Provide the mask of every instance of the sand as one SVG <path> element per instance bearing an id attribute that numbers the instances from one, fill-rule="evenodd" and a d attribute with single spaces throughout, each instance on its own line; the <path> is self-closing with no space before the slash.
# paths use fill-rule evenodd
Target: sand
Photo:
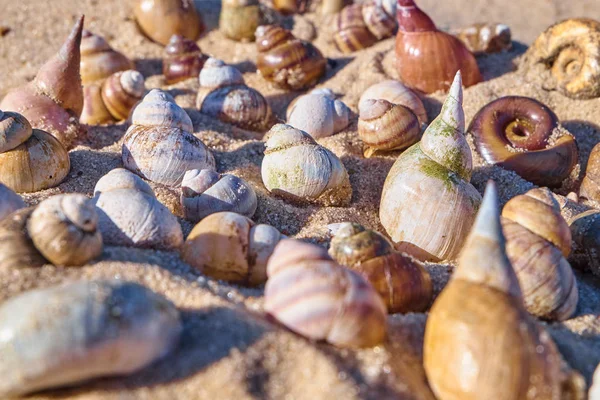
<path id="1" fill-rule="evenodd" d="M 179 348 L 162 361 L 130 377 L 99 380 L 73 388 L 34 395 L 34 399 L 199 399 L 210 398 L 333 399 L 433 399 L 422 368 L 422 344 L 426 313 L 389 316 L 389 337 L 384 345 L 365 350 L 345 350 L 305 340 L 272 323 L 263 315 L 263 288 L 244 288 L 208 279 L 180 260 L 177 253 L 114 247 L 107 247 L 99 261 L 81 268 L 59 268 L 51 266 L 29 270 L 0 272 L 0 301 L 26 290 L 78 279 L 112 278 L 137 281 L 168 297 L 181 309 L 185 328 Z M 326 224 L 351 220 L 383 232 L 378 219 L 378 208 L 383 182 L 398 153 L 364 159 L 356 131 L 357 103 L 362 92 L 373 83 L 395 77 L 392 38 L 353 55 L 342 55 L 329 43 L 330 20 L 312 14 L 281 20 L 299 36 L 313 41 L 331 61 L 326 76 L 318 86 L 331 88 L 354 111 L 351 124 L 343 132 L 319 141 L 338 155 L 347 167 L 354 192 L 351 205 L 345 208 L 292 205 L 269 195 L 260 179 L 260 165 L 264 148 L 261 134 L 241 130 L 203 116 L 194 107 L 198 83 L 194 78 L 173 86 L 165 86 L 161 72 L 162 47 L 149 41 L 137 31 L 128 6 L 117 0 L 57 0 L 52 2 L 0 0 L 3 13 L 0 24 L 0 96 L 33 78 L 41 64 L 59 48 L 79 13 L 86 13 L 86 28 L 104 36 L 113 47 L 131 57 L 147 80 L 147 87 L 167 89 L 186 110 L 194 122 L 195 133 L 214 151 L 218 170 L 241 176 L 254 186 L 260 199 L 254 221 L 273 225 L 286 234 L 327 246 L 329 239 Z M 481 107 L 497 97 L 510 94 L 531 96 L 550 106 L 578 141 L 582 171 L 592 147 L 600 140 L 600 100 L 573 101 L 555 92 L 546 92 L 516 71 L 516 62 L 536 36 L 551 23 L 572 16 L 600 16 L 600 5 L 596 0 L 548 1 L 530 0 L 508 3 L 503 0 L 422 0 L 418 3 L 445 29 L 482 21 L 504 22 L 512 28 L 515 43 L 510 52 L 477 58 L 486 81 L 464 91 L 464 108 L 468 122 Z M 568 363 L 583 374 L 588 382 L 600 358 L 600 282 L 589 273 L 577 271 L 580 301 L 574 317 L 562 323 L 545 323 Z M 120 164 L 120 142 L 128 123 L 111 126 L 89 127 L 87 136 L 70 152 L 72 169 L 67 179 L 57 188 L 23 196 L 29 205 L 55 194 L 77 192 L 91 196 L 97 179 Z M 199 41 L 202 50 L 240 68 L 248 85 L 264 93 L 278 119 L 284 121 L 287 104 L 299 94 L 275 89 L 255 73 L 255 44 L 229 42 L 215 29 L 221 3 L 215 0 L 195 1 L 210 29 Z M 534 186 L 511 172 L 487 165 L 474 153 L 475 168 L 472 181 L 480 192 L 489 178 L 497 181 L 502 203 Z M 437 295 L 448 281 L 453 265 L 427 264 Z M 160 200 L 181 217 L 176 190 L 152 184 Z M 423 97 L 430 120 L 438 114 L 444 94 Z M 563 200 L 567 219 L 588 207 Z M 194 225 L 180 218 L 185 235 Z"/>

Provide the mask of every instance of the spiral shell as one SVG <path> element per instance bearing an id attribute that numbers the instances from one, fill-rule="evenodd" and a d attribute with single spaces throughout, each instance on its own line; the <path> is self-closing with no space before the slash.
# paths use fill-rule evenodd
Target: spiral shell
<path id="1" fill-rule="evenodd" d="M 600 189 L 599 185 L 600 181 L 600 145 L 595 145 L 589 156 L 586 169 L 586 174 L 582 180 L 578 195 L 584 200 L 592 200 L 600 203 Z"/>
<path id="2" fill-rule="evenodd" d="M 163 45 L 167 45 L 171 37 L 177 34 L 194 41 L 198 39 L 205 28 L 201 15 L 197 12 L 193 0 L 135 0 L 133 4 L 133 12 L 138 25 L 142 33 L 154 41 Z"/>
<path id="3" fill-rule="evenodd" d="M 125 167 L 146 179 L 169 186 L 176 186 L 180 184 L 186 171 L 193 169 L 215 169 L 215 161 L 213 156 L 206 146 L 197 138 L 193 134 L 193 126 L 191 120 L 185 111 L 177 105 L 170 95 L 157 89 L 152 89 L 132 113 L 132 124 L 125 134 L 122 149 L 122 159 Z"/>
<path id="4" fill-rule="evenodd" d="M 408 108 L 404 106 L 391 103 L 385 100 L 381 100 L 366 99 L 360 106 L 360 115 L 358 123 L 358 133 L 360 138 L 366 146 L 364 156 L 369 159 L 377 150 L 401 150 L 411 146 L 420 140 L 421 132 L 417 116 Z"/>
<path id="5" fill-rule="evenodd" d="M 83 108 L 83 91 L 81 86 L 80 67 L 80 48 L 83 26 L 83 15 L 78 20 L 58 53 L 42 66 L 33 81 L 23 86 L 10 91 L 0 102 L 0 109 L 7 111 L 14 111 L 24 116 L 34 128 L 46 131 L 55 137 L 66 149 L 70 149 L 74 142 L 83 131 L 79 123 L 79 118 Z"/>
<path id="6" fill-rule="evenodd" d="M 25 207 L 25 203 L 23 202 L 22 198 L 5 185 L 0 182 L 0 221 L 15 211 Z"/>
<path id="7" fill-rule="evenodd" d="M 66 177 L 70 169 L 70 162 L 68 153 L 61 143 L 51 135 L 41 130 L 33 129 L 25 117 L 17 113 L 0 111 L 0 182 L 4 183 L 7 187 L 19 193 L 40 191 L 59 185 Z"/>
<path id="8" fill-rule="evenodd" d="M 540 35 L 524 56 L 521 63 L 522 71 L 527 75 L 543 83 L 543 88 L 549 90 L 558 90 L 565 96 L 576 99 L 588 99 L 600 96 L 600 22 L 590 19 L 580 18 L 566 20 L 553 25 Z"/>
<path id="9" fill-rule="evenodd" d="M 435 260 L 452 259 L 457 256 L 472 225 L 482 197 L 469 182 L 472 170 L 472 156 L 464 134 L 464 113 L 462 107 L 462 95 L 461 76 L 458 72 L 440 114 L 430 125 L 424 133 L 420 141 L 401 154 L 392 167 L 385 181 L 381 198 L 379 216 L 382 224 L 398 249 L 423 260 Z"/>
<path id="10" fill-rule="evenodd" d="M 341 265 L 346 266 L 364 276 L 373 286 L 385 302 L 389 313 L 400 313 L 424 311 L 430 303 L 432 296 L 432 285 L 430 276 L 423 266 L 411 258 L 394 251 L 392 244 L 382 235 L 374 231 L 365 229 L 361 224 L 344 223 L 336 233 L 331 242 L 329 255 Z"/>
<path id="11" fill-rule="evenodd" d="M 253 41 L 255 37 L 255 30 L 261 23 L 262 17 L 258 0 L 224 0 L 222 3 L 221 12 L 219 20 L 219 30 L 226 37 L 238 41 Z"/>
<path id="12" fill-rule="evenodd" d="M 397 28 L 397 24 L 393 15 L 388 14 L 385 9 L 374 1 L 368 1 L 362 4 L 356 4 L 350 5 L 342 9 L 340 13 L 336 15 L 335 23 L 336 29 L 333 39 L 336 46 L 342 53 L 350 53 L 362 49 L 370 47 L 379 40 L 392 36 Z"/>
<path id="13" fill-rule="evenodd" d="M 108 44 L 104 38 L 89 31 L 83 29 L 80 50 L 81 55 L 80 70 L 83 86 L 96 81 L 104 80 L 116 72 L 129 70 L 134 68 L 134 63 L 121 53 L 116 51 Z"/>
<path id="14" fill-rule="evenodd" d="M 178 342 L 182 329 L 179 313 L 173 304 L 163 297 L 136 283 L 110 280 L 106 281 L 81 281 L 53 287 L 29 291 L 8 300 L 0 306 L 0 350 L 3 361 L 0 365 L 0 372 L 3 377 L 0 383 L 0 396 L 5 399 L 41 390 L 71 385 L 99 377 L 132 374 L 166 355 Z"/>
<path id="15" fill-rule="evenodd" d="M 600 276 L 600 212 L 594 210 L 590 210 L 578 215 L 570 221 L 570 227 L 573 245 L 573 252 L 570 259 L 574 266 L 583 269 L 587 269 L 596 275 Z"/>
<path id="16" fill-rule="evenodd" d="M 186 219 L 197 222 L 209 215 L 217 212 L 228 211 L 234 212 L 251 218 L 257 207 L 257 197 L 253 188 L 245 180 L 230 174 L 220 174 L 212 170 L 195 170 L 186 171 L 181 186 L 182 190 L 181 201 Z"/>
<path id="17" fill-rule="evenodd" d="M 197 108 L 203 113 L 226 122 L 246 129 L 263 131 L 269 128 L 272 119 L 271 110 L 266 100 L 260 92 L 245 85 L 242 75 L 238 70 L 218 59 L 210 58 L 206 62 L 200 74 L 200 87 L 197 98 Z"/>
<path id="18" fill-rule="evenodd" d="M 264 25 L 258 27 L 255 33 L 258 53 L 256 64 L 260 74 L 267 80 L 282 88 L 290 90 L 300 90 L 314 86 L 320 78 L 325 73 L 327 62 L 321 52 L 311 43 L 297 39 L 292 33 L 278 26 L 272 25 Z"/>
<path id="19" fill-rule="evenodd" d="M 496 190 L 493 183 L 488 185 L 481 208 L 458 262 L 458 266 L 451 280 L 435 301 L 428 316 L 424 340 L 424 365 L 428 381 L 436 397 L 441 400 L 450 399 L 478 400 L 483 399 L 584 399 L 585 384 L 583 378 L 563 364 L 560 354 L 550 335 L 526 313 L 518 281 L 505 252 Z"/>
<path id="20" fill-rule="evenodd" d="M 183 248 L 182 255 L 183 260 L 212 278 L 253 286 L 263 283 L 267 278 L 266 268 L 268 260 L 277 244 L 284 236 L 272 226 L 262 224 L 256 225 L 247 217 L 231 212 L 219 212 L 208 216 L 199 222 L 190 233 Z"/>
<path id="21" fill-rule="evenodd" d="M 530 98 L 517 96 L 507 96 L 495 100 L 482 108 L 474 117 L 468 130 L 473 136 L 477 150 L 487 162 L 514 171 L 524 178 L 538 185 L 559 186 L 568 178 L 578 161 L 578 153 L 576 141 L 572 135 L 558 124 L 558 119 L 552 110 L 536 100 Z"/>
<path id="22" fill-rule="evenodd" d="M 386 331 L 386 308 L 381 298 L 368 282 L 357 273 L 340 266 L 316 246 L 289 239 L 280 242 L 272 256 L 267 267 L 269 278 L 265 287 L 265 311 L 291 330 L 310 339 L 323 340 L 340 347 L 371 347 L 379 344 L 384 340 Z"/>
<path id="23" fill-rule="evenodd" d="M 448 89 L 456 72 L 460 71 L 464 77 L 462 82 L 468 87 L 480 82 L 482 78 L 474 56 L 459 39 L 447 33 L 438 30 L 432 20 L 421 10 L 417 7 L 413 0 L 399 0 L 397 13 L 398 25 L 398 32 L 396 38 L 396 67 L 401 81 L 410 87 L 428 93 Z"/>
<path id="24" fill-rule="evenodd" d="M 450 32 L 464 43 L 468 50 L 475 54 L 488 53 L 495 53 L 503 51 L 510 50 L 512 46 L 512 36 L 510 28 L 507 25 L 498 23 L 478 23 Z"/>
<path id="25" fill-rule="evenodd" d="M 318 145 L 310 135 L 289 125 L 277 124 L 269 132 L 270 136 L 266 144 L 265 154 L 261 167 L 261 174 L 263 182 L 269 192 L 291 200 L 305 200 L 325 205 L 346 205 L 351 201 L 352 192 L 347 171 L 339 158 L 325 147 Z"/>
<path id="26" fill-rule="evenodd" d="M 350 109 L 340 100 L 336 100 L 333 92 L 329 89 L 315 89 L 310 92 L 297 98 L 288 106 L 287 115 L 287 124 L 306 132 L 315 139 L 317 139 L 330 136 L 340 131 L 348 126 L 349 122 Z"/>
<path id="27" fill-rule="evenodd" d="M 189 78 L 197 78 L 205 62 L 205 57 L 202 53 L 198 45 L 192 40 L 187 39 L 180 35 L 173 35 L 164 50 L 163 67 L 163 73 L 167 84 L 173 84 Z"/>
<path id="28" fill-rule="evenodd" d="M 426 110 L 419 96 L 400 82 L 393 80 L 386 80 L 371 86 L 364 91 L 359 100 L 359 111 L 367 99 L 373 99 L 377 100 L 379 99 L 386 100 L 391 103 L 404 106 L 412 110 L 416 115 L 421 126 L 427 125 L 428 119 Z"/>

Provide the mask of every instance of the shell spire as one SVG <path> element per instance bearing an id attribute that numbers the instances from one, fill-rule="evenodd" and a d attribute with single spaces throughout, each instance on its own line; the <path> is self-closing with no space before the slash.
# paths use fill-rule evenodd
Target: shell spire
<path id="1" fill-rule="evenodd" d="M 419 32 L 436 31 L 437 29 L 435 24 L 432 19 L 417 6 L 413 0 L 398 0 L 397 7 L 397 21 L 399 30 L 406 32 Z"/>
<path id="2" fill-rule="evenodd" d="M 494 182 L 490 180 L 487 185 L 481 206 L 471 232 L 468 237 L 464 248 L 458 260 L 458 267 L 454 274 L 454 278 L 485 285 L 517 298 L 523 298 L 517 277 L 505 251 L 505 240 L 500 219 L 500 211 L 496 186 Z"/>

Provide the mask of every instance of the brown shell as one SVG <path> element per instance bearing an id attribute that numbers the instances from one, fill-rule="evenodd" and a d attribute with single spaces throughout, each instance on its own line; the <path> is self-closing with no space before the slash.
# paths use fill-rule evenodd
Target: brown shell
<path id="1" fill-rule="evenodd" d="M 133 91 L 123 85 L 122 77 L 125 71 L 114 74 L 104 82 L 101 93 L 103 101 L 107 109 L 115 120 L 120 121 L 127 119 L 132 109 L 142 98 L 144 94 L 143 90 L 136 93 L 137 87 Z"/>
<path id="2" fill-rule="evenodd" d="M 196 42 L 188 39 L 180 35 L 173 35 L 170 40 L 164 51 L 163 66 L 163 73 L 167 84 L 173 84 L 191 78 L 197 79 L 206 59 Z"/>
<path id="3" fill-rule="evenodd" d="M 102 84 L 98 83 L 92 83 L 87 85 L 83 88 L 84 94 L 84 107 L 79 122 L 90 125 L 98 125 L 108 123 L 114 121 L 112 116 L 106 107 L 102 98 Z"/>
<path id="4" fill-rule="evenodd" d="M 47 263 L 41 253 L 36 249 L 27 232 L 27 223 L 35 207 L 26 208 L 18 210 L 0 221 L 0 269 L 5 270 L 24 268 L 39 267 Z"/>
<path id="5" fill-rule="evenodd" d="M 372 46 L 373 44 L 377 42 L 377 38 L 370 32 L 363 18 L 362 9 L 363 5 L 359 4 L 354 4 L 344 8 L 340 13 L 336 15 L 335 22 L 335 33 L 333 38 L 336 46 L 342 53 L 349 53 Z"/>
<path id="6" fill-rule="evenodd" d="M 586 173 L 581 183 L 579 191 L 579 196 L 584 200 L 592 200 L 600 203 L 600 185 L 599 187 L 600 179 L 600 144 L 597 144 L 592 150 L 589 156 L 586 169 Z"/>
<path id="7" fill-rule="evenodd" d="M 191 40 L 197 40 L 205 28 L 204 24 L 200 15 L 196 9 L 193 0 L 135 0 L 133 8 L 135 18 L 140 29 L 144 34 L 152 40 L 163 45 L 167 45 L 171 37 L 176 34 L 181 35 Z"/>
<path id="8" fill-rule="evenodd" d="M 219 29 L 227 38 L 238 41 L 253 41 L 255 37 L 255 33 L 256 29 L 261 23 L 262 18 L 260 8 L 257 0 L 224 0 L 222 3 L 221 12 L 219 20 Z"/>
<path id="9" fill-rule="evenodd" d="M 120 52 L 114 50 L 103 38 L 88 31 L 84 30 L 82 34 L 80 72 L 81 71 L 82 84 L 86 85 L 96 81 L 102 80 L 119 71 L 123 71 L 134 68 L 133 62 Z"/>

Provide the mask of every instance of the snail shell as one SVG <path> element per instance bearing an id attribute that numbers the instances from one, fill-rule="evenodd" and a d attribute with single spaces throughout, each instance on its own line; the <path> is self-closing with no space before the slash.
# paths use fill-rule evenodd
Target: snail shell
<path id="1" fill-rule="evenodd" d="M 258 0 L 224 0 L 222 3 L 221 12 L 219 20 L 219 29 L 225 37 L 238 41 L 253 41 L 255 37 L 255 33 L 256 29 L 261 23 L 262 18 Z"/>
<path id="2" fill-rule="evenodd" d="M 34 128 L 48 132 L 60 141 L 66 149 L 70 149 L 82 130 L 78 120 L 83 108 L 83 91 L 81 86 L 80 67 L 80 47 L 83 25 L 83 16 L 81 16 L 58 53 L 41 67 L 33 81 L 8 93 L 0 103 L 0 109 L 8 111 L 15 111 L 24 116 Z"/>
<path id="3" fill-rule="evenodd" d="M 567 97 L 578 99 L 588 99 L 600 96 L 600 22 L 590 19 L 580 18 L 566 20 L 553 25 L 540 35 L 529 49 L 522 60 L 521 66 L 526 74 L 534 77 L 542 82 L 545 90 L 557 90 Z"/>
<path id="4" fill-rule="evenodd" d="M 367 158 L 371 157 L 377 150 L 400 150 L 411 146 L 420 140 L 421 132 L 420 125 L 416 115 L 407 107 L 397 104 L 393 104 L 385 100 L 366 99 L 360 106 L 360 115 L 358 123 L 358 133 L 360 138 L 366 146 L 364 156 Z"/>
<path id="5" fill-rule="evenodd" d="M 152 89 L 135 109 L 132 114 L 132 124 L 125 134 L 122 149 L 122 159 L 125 167 L 146 179 L 169 186 L 176 186 L 180 184 L 186 171 L 193 169 L 215 169 L 215 161 L 212 154 L 199 138 L 193 135 L 193 126 L 191 120 L 185 111 L 177 105 L 170 95 L 157 89 Z"/>
<path id="6" fill-rule="evenodd" d="M 388 14 L 385 9 L 374 1 L 368 1 L 362 4 L 352 4 L 342 9 L 340 13 L 336 15 L 335 23 L 336 31 L 333 38 L 336 46 L 342 53 L 350 53 L 362 49 L 370 47 L 379 40 L 392 36 L 397 28 L 397 24 L 393 15 Z"/>
<path id="7" fill-rule="evenodd" d="M 6 217 L 10 214 L 17 210 L 25 207 L 25 203 L 23 202 L 22 198 L 4 184 L 0 183 L 0 221 Z"/>
<path id="8" fill-rule="evenodd" d="M 29 291 L 6 301 L 0 308 L 0 350 L 3 360 L 0 364 L 0 372 L 3 377 L 0 383 L 0 394 L 2 398 L 18 396 L 41 390 L 75 384 L 87 380 L 104 376 L 127 375 L 139 370 L 166 355 L 178 342 L 182 328 L 179 313 L 173 304 L 163 297 L 136 283 L 113 280 L 109 281 L 81 281 L 53 287 Z"/>
<path id="9" fill-rule="evenodd" d="M 260 92 L 245 85 L 242 75 L 238 70 L 218 59 L 208 58 L 199 76 L 200 86 L 197 99 L 197 107 L 203 113 L 226 122 L 246 129 L 264 131 L 270 127 L 271 119 L 271 110 L 266 100 Z"/>
<path id="10" fill-rule="evenodd" d="M 271 226 L 262 224 L 256 225 L 247 217 L 231 212 L 219 212 L 208 216 L 200 221 L 190 233 L 185 243 L 182 254 L 182 259 L 211 278 L 253 286 L 265 282 L 267 278 L 266 268 L 267 262 L 277 243 L 284 237 L 278 230 Z"/>
<path id="11" fill-rule="evenodd" d="M 189 78 L 197 78 L 205 62 L 205 58 L 195 41 L 187 39 L 180 35 L 173 35 L 164 50 L 163 69 L 163 73 L 167 84 L 173 84 Z"/>
<path id="12" fill-rule="evenodd" d="M 329 150 L 315 142 L 309 134 L 288 125 L 277 124 L 269 132 L 270 136 L 267 142 L 261 167 L 261 174 L 264 185 L 272 193 L 293 200 L 305 200 L 325 205 L 346 205 L 351 201 L 352 192 L 347 171 L 339 158 Z"/>
<path id="13" fill-rule="evenodd" d="M 552 110 L 536 100 L 530 98 L 517 96 L 507 96 L 495 100 L 482 108 L 474 117 L 468 130 L 473 136 L 477 150 L 488 163 L 496 164 L 506 169 L 514 171 L 524 178 L 538 185 L 559 186 L 571 173 L 578 161 L 577 145 L 573 136 L 558 124 L 558 119 Z"/>
<path id="14" fill-rule="evenodd" d="M 280 242 L 272 256 L 267 267 L 269 278 L 265 287 L 265 311 L 289 329 L 312 340 L 324 340 L 338 347 L 369 347 L 377 345 L 384 341 L 386 330 L 386 308 L 381 298 L 369 283 L 357 273 L 339 265 L 330 258 L 324 250 L 320 251 L 317 246 L 289 239 Z"/>
<path id="15" fill-rule="evenodd" d="M 392 80 L 387 80 L 370 86 L 361 96 L 358 103 L 359 111 L 364 102 L 369 99 L 379 99 L 386 100 L 393 104 L 398 104 L 406 107 L 412 110 L 416 115 L 421 126 L 427 125 L 428 119 L 427 114 L 423 103 L 418 95 L 398 81 Z"/>
<path id="16" fill-rule="evenodd" d="M 295 38 L 292 33 L 278 26 L 272 25 L 264 25 L 258 27 L 255 33 L 258 53 L 256 64 L 260 74 L 267 80 L 282 88 L 290 90 L 300 90 L 314 86 L 326 70 L 327 61 L 320 51 L 311 43 Z"/>
<path id="17" fill-rule="evenodd" d="M 194 41 L 198 39 L 205 28 L 201 17 L 195 7 L 193 0 L 134 0 L 134 15 L 138 25 L 143 34 L 152 40 L 165 46 L 173 35 L 177 34 Z"/>
<path id="18" fill-rule="evenodd" d="M 0 221 L 0 269 L 7 271 L 22 268 L 31 268 L 43 266 L 47 262 L 38 250 L 36 249 L 27 233 L 27 223 L 34 209 L 32 206 L 28 208 L 21 209 L 14 212 Z"/>
<path id="19" fill-rule="evenodd" d="M 402 153 L 392 167 L 384 184 L 379 213 L 381 222 L 398 250 L 406 252 L 420 259 L 431 260 L 453 259 L 457 256 L 471 227 L 482 197 L 469 182 L 472 170 L 472 155 L 464 135 L 464 113 L 462 107 L 462 97 L 461 76 L 458 72 L 440 114 L 429 126 L 423 134 L 421 141 Z"/>
<path id="20" fill-rule="evenodd" d="M 7 187 L 17 192 L 34 192 L 50 188 L 59 185 L 68 175 L 70 168 L 70 162 L 68 153 L 58 140 L 51 135 L 41 130 L 33 129 L 25 117 L 17 113 L 0 110 L 0 182 L 4 183 Z"/>
<path id="21" fill-rule="evenodd" d="M 118 168 L 111 171 L 100 179 L 97 183 L 94 190 L 94 202 L 98 209 L 99 225 L 105 244 L 169 250 L 179 248 L 183 242 L 183 234 L 177 218 L 161 203 L 156 199 L 150 186 L 137 176 L 125 169 Z"/>
<path id="22" fill-rule="evenodd" d="M 100 85 L 96 84 L 90 84 L 84 88 L 84 108 L 80 120 L 83 123 L 92 125 L 124 120 L 128 118 L 129 114 L 137 102 L 139 102 L 143 96 L 145 91 L 145 85 L 143 76 L 137 71 L 132 70 L 128 70 L 123 72 L 118 72 L 112 75 Z"/>
<path id="23" fill-rule="evenodd" d="M 424 365 L 429 384 L 439 400 L 452 399 L 476 400 L 485 399 L 543 399 L 584 398 L 585 382 L 577 372 L 563 368 L 561 356 L 550 335 L 528 315 L 523 305 L 523 299 L 517 278 L 504 249 L 504 239 L 500 222 L 498 201 L 495 184 L 489 183 L 476 221 L 458 261 L 458 266 L 448 284 L 434 302 L 426 322 L 424 342 Z"/>
<path id="24" fill-rule="evenodd" d="M 477 23 L 470 26 L 464 27 L 458 30 L 451 32 L 464 43 L 468 50 L 475 54 L 488 53 L 495 53 L 503 51 L 510 50 L 512 46 L 512 36 L 510 28 L 506 24 L 492 23 Z"/>
<path id="25" fill-rule="evenodd" d="M 463 76 L 464 85 L 468 87 L 480 82 L 482 78 L 474 56 L 459 39 L 447 33 L 438 30 L 433 22 L 423 11 L 418 8 L 413 0 L 399 0 L 397 9 L 398 31 L 396 38 L 396 67 L 401 81 L 410 87 L 428 93 L 448 89 L 456 72 L 460 70 Z"/>
<path id="26" fill-rule="evenodd" d="M 273 8 L 283 15 L 289 15 L 298 13 L 302 13 L 306 10 L 309 0 L 272 0 Z"/>
<path id="27" fill-rule="evenodd" d="M 315 139 L 317 139 L 330 136 L 340 131 L 348 126 L 349 122 L 350 109 L 340 100 L 336 100 L 333 92 L 329 89 L 315 89 L 305 95 L 300 96 L 289 105 L 287 112 L 287 124 L 306 132 Z"/>
<path id="28" fill-rule="evenodd" d="M 430 303 L 432 296 L 432 286 L 431 279 L 427 271 L 417 262 L 411 258 L 394 251 L 392 244 L 382 235 L 357 224 L 345 223 L 339 228 L 332 240 L 329 255 L 340 264 L 348 267 L 364 276 L 373 286 L 385 302 L 389 313 L 423 312 Z"/>
<path id="29" fill-rule="evenodd" d="M 586 174 L 582 180 L 578 195 L 584 200 L 590 200 L 600 202 L 600 188 L 598 182 L 600 182 L 600 145 L 595 145 L 589 156 L 586 169 Z"/>
<path id="30" fill-rule="evenodd" d="M 578 300 L 577 283 L 570 265 L 565 258 L 569 255 L 571 247 L 571 234 L 568 225 L 561 215 L 559 206 L 548 189 L 532 189 L 524 195 L 517 196 L 507 202 L 502 212 L 502 222 L 506 243 L 506 253 L 516 273 L 523 296 L 526 309 L 532 314 L 544 319 L 557 320 L 565 320 L 572 316 L 575 311 Z"/>
<path id="31" fill-rule="evenodd" d="M 103 80 L 115 73 L 121 71 L 129 70 L 134 68 L 134 63 L 121 53 L 116 51 L 108 44 L 104 38 L 89 31 L 83 30 L 80 49 L 81 57 L 80 68 L 82 83 L 86 85 L 96 81 Z"/>
<path id="32" fill-rule="evenodd" d="M 573 249 L 570 259 L 574 266 L 583 269 L 588 269 L 596 275 L 600 275 L 600 212 L 594 210 L 590 210 L 576 216 L 570 223 L 570 228 L 572 237 Z"/>

